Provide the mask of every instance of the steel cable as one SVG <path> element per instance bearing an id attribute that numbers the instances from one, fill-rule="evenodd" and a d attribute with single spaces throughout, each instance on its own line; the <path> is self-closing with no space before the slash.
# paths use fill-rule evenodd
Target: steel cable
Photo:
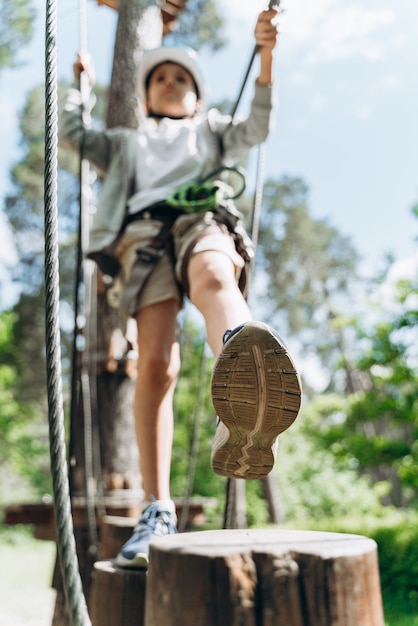
<path id="1" fill-rule="evenodd" d="M 57 28 L 57 0 L 46 0 L 45 53 L 45 151 L 44 184 L 45 262 L 45 317 L 47 385 L 51 467 L 55 508 L 58 553 L 63 576 L 63 583 L 72 626 L 87 626 L 91 624 L 88 614 L 80 577 L 74 536 L 69 489 L 65 437 L 62 389 L 59 316 L 58 212 L 57 207 L 58 131 L 58 98 L 56 32 Z"/>
<path id="2" fill-rule="evenodd" d="M 250 235 L 254 246 L 254 250 L 256 251 L 258 240 L 261 210 L 264 182 L 264 175 L 266 152 L 266 145 L 264 141 L 258 147 L 258 153 L 256 179 L 256 187 L 253 200 L 253 204 L 251 216 Z M 226 497 L 224 515 L 223 528 L 233 528 L 236 520 L 236 504 L 237 496 L 234 484 L 234 479 L 228 479 L 225 487 Z M 239 92 L 231 112 L 231 125 L 235 117 L 251 72 L 259 47 L 255 45 L 252 52 Z M 268 9 L 270 10 L 275 7 L 279 10 L 281 0 L 269 0 Z M 249 282 L 252 277 L 252 273 L 248 278 Z"/>
<path id="3" fill-rule="evenodd" d="M 206 343 L 203 341 L 200 362 L 199 385 L 193 419 L 192 434 L 189 458 L 189 468 L 188 472 L 184 499 L 178 526 L 179 533 L 185 531 L 187 524 L 196 470 L 199 445 L 199 429 L 203 408 L 204 401 L 207 357 L 206 356 Z"/>
<path id="4" fill-rule="evenodd" d="M 91 174 L 89 162 L 84 158 L 84 137 L 80 147 L 80 158 L 79 181 L 80 188 L 79 241 L 81 273 L 79 266 L 76 277 L 81 279 L 84 286 L 83 312 L 84 328 L 84 342 L 81 354 L 81 369 L 80 382 L 84 424 L 84 451 L 86 494 L 86 504 L 90 541 L 90 555 L 97 559 L 99 543 L 96 515 L 96 489 L 103 497 L 103 486 L 99 434 L 99 427 L 95 438 L 93 423 L 98 420 L 96 365 L 96 360 L 93 356 L 93 350 L 97 350 L 97 277 L 96 264 L 92 261 L 85 258 L 88 246 L 91 215 Z M 79 23 L 80 53 L 88 55 L 88 37 L 87 0 L 79 0 Z M 89 77 L 84 70 L 80 76 L 80 89 L 82 104 L 81 114 L 83 119 L 85 106 L 90 94 Z M 104 505 L 104 500 L 102 496 L 97 504 L 101 515 L 105 514 Z"/>

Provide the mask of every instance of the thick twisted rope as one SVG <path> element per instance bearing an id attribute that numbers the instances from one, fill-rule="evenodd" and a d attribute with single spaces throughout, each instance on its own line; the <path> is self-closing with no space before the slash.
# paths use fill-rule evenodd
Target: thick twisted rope
<path id="1" fill-rule="evenodd" d="M 67 467 L 61 376 L 61 360 L 59 318 L 59 292 L 57 195 L 58 107 L 56 34 L 57 12 L 56 0 L 46 0 L 45 56 L 45 175 L 44 179 L 45 237 L 45 310 L 47 383 L 49 415 L 50 453 L 56 521 L 58 552 L 62 570 L 64 587 L 72 626 L 87 626 L 91 624 L 88 614 L 79 574 L 72 520 Z"/>

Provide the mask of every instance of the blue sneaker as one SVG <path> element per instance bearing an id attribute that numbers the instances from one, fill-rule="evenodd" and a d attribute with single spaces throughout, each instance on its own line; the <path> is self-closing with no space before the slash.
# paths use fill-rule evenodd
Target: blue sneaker
<path id="1" fill-rule="evenodd" d="M 283 342 L 276 333 L 265 324 L 260 322 L 248 322 L 225 334 L 223 349 L 215 364 L 211 382 L 212 401 L 219 420 L 212 447 L 211 464 L 215 473 L 231 478 L 260 479 L 268 475 L 274 466 L 278 435 L 289 427 L 297 417 L 300 408 L 302 392 L 299 376 Z"/>
<path id="2" fill-rule="evenodd" d="M 115 560 L 115 564 L 120 567 L 140 569 L 147 569 L 149 562 L 149 544 L 152 539 L 158 537 L 177 533 L 176 520 L 176 516 L 171 512 L 160 510 L 158 503 L 153 503 L 143 512 L 133 532 L 132 536 L 124 545 L 121 549 Z"/>

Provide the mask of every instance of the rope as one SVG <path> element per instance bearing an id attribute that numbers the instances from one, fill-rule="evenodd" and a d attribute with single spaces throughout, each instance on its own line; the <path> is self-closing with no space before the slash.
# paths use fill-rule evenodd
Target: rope
<path id="1" fill-rule="evenodd" d="M 80 49 L 81 52 L 87 52 L 88 47 L 87 44 L 88 39 L 87 16 L 87 7 L 86 0 L 79 0 L 79 27 Z"/>
<path id="2" fill-rule="evenodd" d="M 254 250 L 256 250 L 258 239 L 262 200 L 266 150 L 265 141 L 258 146 L 258 152 L 256 178 L 256 187 L 254 197 L 251 219 L 250 235 L 254 246 Z M 225 487 L 226 496 L 224 513 L 223 528 L 235 528 L 236 508 L 237 501 L 236 485 L 234 485 L 234 479 L 228 479 Z M 234 119 L 245 89 L 259 46 L 255 45 L 252 52 L 239 92 L 231 113 L 231 124 Z M 270 10 L 275 7 L 279 8 L 280 4 L 280 0 L 269 0 L 268 10 Z"/>
<path id="3" fill-rule="evenodd" d="M 225 490 L 226 494 L 224 510 L 223 524 L 222 529 L 233 529 L 235 526 L 235 479 L 227 478 Z"/>
<path id="4" fill-rule="evenodd" d="M 79 154 L 79 207 L 74 295 L 74 329 L 72 351 L 71 396 L 70 422 L 73 436 L 76 425 L 79 421 L 79 410 L 83 409 L 84 457 L 85 487 L 86 493 L 86 510 L 90 542 L 89 555 L 95 559 L 98 552 L 99 540 L 96 516 L 96 483 L 99 496 L 97 507 L 101 516 L 105 514 L 101 465 L 100 442 L 93 435 L 93 418 L 97 416 L 97 391 L 95 379 L 95 365 L 92 361 L 91 347 L 96 345 L 96 326 L 97 312 L 96 299 L 97 289 L 96 285 L 97 277 L 93 262 L 84 259 L 84 253 L 88 245 L 88 236 L 90 216 L 89 212 L 91 199 L 90 168 L 88 161 L 83 158 L 83 141 L 82 139 Z M 87 53 L 87 11 L 86 0 L 79 0 L 79 41 L 80 52 Z M 89 91 L 87 74 L 83 72 L 80 78 L 80 89 L 83 104 L 87 99 Z M 84 284 L 82 306 L 80 305 L 80 286 Z M 97 481 L 95 477 L 95 468 L 97 468 Z M 81 116 L 84 112 L 82 107 Z"/>
<path id="5" fill-rule="evenodd" d="M 90 543 L 89 553 L 91 557 L 96 558 L 98 553 L 99 543 L 96 515 L 96 483 L 101 493 L 103 489 L 100 449 L 100 443 L 93 433 L 93 416 L 97 416 L 97 394 L 95 365 L 92 361 L 92 348 L 96 349 L 97 343 L 97 329 L 96 325 L 97 313 L 97 273 L 95 263 L 84 258 L 89 239 L 91 191 L 89 162 L 84 158 L 84 141 L 80 147 L 80 168 L 79 172 L 80 200 L 79 227 L 82 274 L 84 287 L 83 314 L 84 324 L 84 339 L 83 350 L 81 354 L 81 375 L 80 380 L 84 422 L 84 456 L 85 466 L 86 504 Z M 87 0 L 79 0 L 79 26 L 80 52 L 87 53 L 88 45 Z M 81 116 L 90 90 L 86 72 L 82 72 L 80 78 L 80 91 L 83 104 Z M 98 504 L 102 516 L 104 513 L 103 497 Z M 97 482 L 95 478 L 95 465 L 97 470 Z"/>
<path id="6" fill-rule="evenodd" d="M 65 441 L 63 402 L 62 394 L 59 316 L 59 284 L 57 219 L 58 111 L 57 62 L 56 40 L 57 20 L 57 0 L 46 0 L 45 55 L 45 160 L 44 183 L 45 251 L 45 310 L 47 387 L 51 466 L 55 507 L 58 551 L 63 577 L 63 581 L 72 626 L 87 626 L 91 624 L 88 614 L 79 573 L 73 529 L 69 491 Z"/>
<path id="7" fill-rule="evenodd" d="M 250 234 L 255 250 L 256 250 L 258 242 L 261 209 L 264 186 L 264 176 L 266 152 L 266 145 L 264 141 L 258 148 L 257 169 L 256 186 L 255 190 L 251 220 L 251 225 Z"/>
<path id="8" fill-rule="evenodd" d="M 91 366 L 90 332 L 92 312 L 86 312 L 84 316 L 85 320 L 85 325 L 84 330 L 86 337 L 86 341 L 84 345 L 84 349 L 81 355 L 81 392 L 83 409 L 84 425 L 84 448 L 85 470 L 86 496 L 86 507 L 88 523 L 90 543 L 90 547 L 89 552 L 91 557 L 97 557 L 99 544 L 95 505 L 95 491 L 93 441 L 93 399 L 95 389 L 91 388 L 91 376 L 90 372 Z M 85 297 L 85 301 L 90 302 L 93 296 L 92 292 L 93 282 L 93 277 L 91 272 L 89 276 L 84 268 L 84 279 L 86 290 Z"/>
<path id="9" fill-rule="evenodd" d="M 233 107 L 231 115 L 232 119 L 235 117 L 237 110 L 242 98 L 253 64 L 258 51 L 258 47 L 259 46 L 255 45 L 252 52 L 249 63 L 246 70 L 240 89 L 238 96 Z M 268 11 L 275 7 L 279 8 L 280 4 L 280 0 L 269 0 Z"/>

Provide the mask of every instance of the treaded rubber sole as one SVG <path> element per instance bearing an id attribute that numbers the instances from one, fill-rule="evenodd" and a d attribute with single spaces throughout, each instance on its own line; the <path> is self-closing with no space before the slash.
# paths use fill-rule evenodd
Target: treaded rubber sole
<path id="1" fill-rule="evenodd" d="M 275 458 L 273 448 L 277 436 L 288 428 L 295 420 L 300 409 L 302 393 L 300 381 L 293 362 L 285 347 L 267 325 L 260 322 L 248 322 L 226 342 L 213 370 L 211 385 L 212 401 L 219 419 L 228 431 L 221 427 L 214 440 L 211 462 L 213 470 L 220 475 L 233 478 L 260 479 L 269 474 L 273 467 Z"/>
<path id="2" fill-rule="evenodd" d="M 139 553 L 132 559 L 126 559 L 122 554 L 118 554 L 114 560 L 114 564 L 119 567 L 126 569 L 134 569 L 147 570 L 149 565 L 148 555 L 144 553 Z"/>

